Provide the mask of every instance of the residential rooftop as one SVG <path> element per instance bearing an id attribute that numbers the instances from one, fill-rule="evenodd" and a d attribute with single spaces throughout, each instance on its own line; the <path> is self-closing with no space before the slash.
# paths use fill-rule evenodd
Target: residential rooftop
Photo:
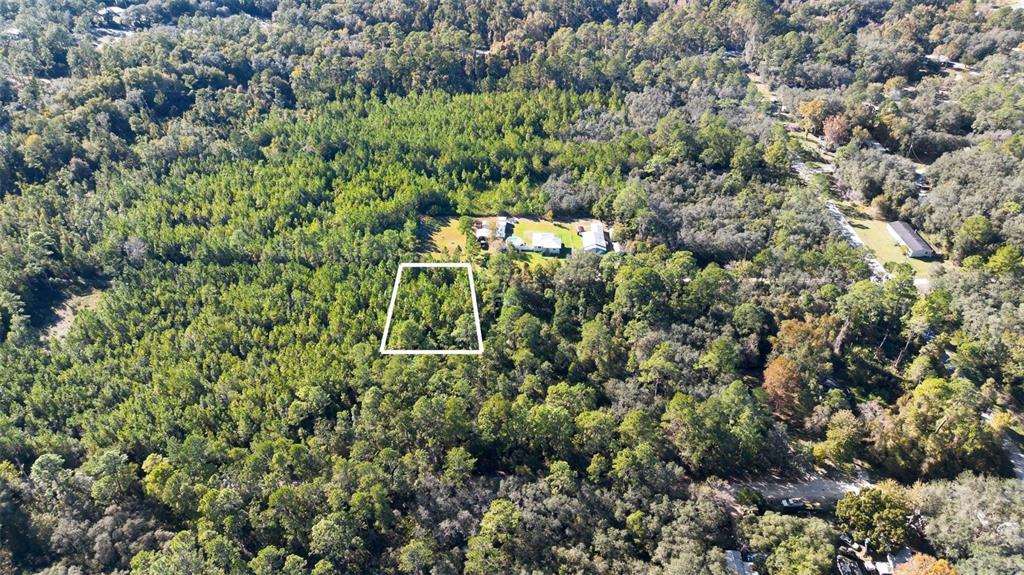
<path id="1" fill-rule="evenodd" d="M 912 252 L 934 252 L 932 246 L 925 240 L 921 236 L 910 224 L 904 221 L 895 221 L 888 224 L 893 231 Z"/>

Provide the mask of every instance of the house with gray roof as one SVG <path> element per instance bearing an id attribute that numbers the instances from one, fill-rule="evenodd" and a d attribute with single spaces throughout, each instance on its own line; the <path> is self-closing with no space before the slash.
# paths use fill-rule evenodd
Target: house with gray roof
<path id="1" fill-rule="evenodd" d="M 887 230 L 896 242 L 905 248 L 909 257 L 916 258 L 930 258 L 936 255 L 935 251 L 929 243 L 921 237 L 919 233 L 908 223 L 903 221 L 896 221 L 887 223 Z"/>

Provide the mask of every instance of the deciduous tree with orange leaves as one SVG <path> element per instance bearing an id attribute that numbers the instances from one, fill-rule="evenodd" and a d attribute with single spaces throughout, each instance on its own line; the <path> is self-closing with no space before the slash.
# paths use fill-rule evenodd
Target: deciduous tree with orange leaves
<path id="1" fill-rule="evenodd" d="M 800 372 L 796 364 L 784 356 L 780 356 L 771 362 L 765 370 L 764 375 L 764 389 L 767 395 L 769 404 L 774 414 L 783 419 L 791 419 L 804 411 L 802 404 L 803 389 Z"/>
<path id="2" fill-rule="evenodd" d="M 957 575 L 957 571 L 952 566 L 949 562 L 943 559 L 938 559 L 926 554 L 918 553 L 913 556 L 909 562 L 897 566 L 894 572 L 897 575 Z"/>

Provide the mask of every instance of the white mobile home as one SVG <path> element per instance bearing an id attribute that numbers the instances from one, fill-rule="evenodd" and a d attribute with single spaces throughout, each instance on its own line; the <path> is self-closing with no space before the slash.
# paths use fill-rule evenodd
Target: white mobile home
<path id="1" fill-rule="evenodd" d="M 542 232 L 533 232 L 531 250 L 547 255 L 559 255 L 562 249 L 562 241 L 558 236 L 552 233 Z"/>
<path id="2" fill-rule="evenodd" d="M 595 221 L 591 225 L 591 229 L 581 233 L 582 247 L 584 252 L 602 254 L 606 253 L 608 249 L 608 244 L 605 235 L 605 229 L 603 223 Z"/>

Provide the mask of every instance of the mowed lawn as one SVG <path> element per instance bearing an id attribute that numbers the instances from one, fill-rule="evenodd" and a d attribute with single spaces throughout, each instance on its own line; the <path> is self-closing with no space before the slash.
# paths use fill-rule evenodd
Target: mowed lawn
<path id="1" fill-rule="evenodd" d="M 901 246 L 889 234 L 886 226 L 887 222 L 873 219 L 859 207 L 844 201 L 838 205 L 862 241 L 876 256 L 884 264 L 889 262 L 908 263 L 914 268 L 916 278 L 927 278 L 934 266 L 942 265 L 940 259 L 926 261 L 908 257 Z"/>
<path id="2" fill-rule="evenodd" d="M 522 218 L 518 218 L 518 222 L 513 226 L 511 235 L 519 236 L 531 246 L 533 233 L 553 233 L 560 237 L 565 247 L 577 250 L 582 250 L 582 240 L 576 231 L 578 224 L 588 230 L 590 225 L 589 220 L 557 221 L 551 221 Z"/>
<path id="3" fill-rule="evenodd" d="M 528 245 L 532 244 L 532 233 L 553 233 L 560 237 L 565 247 L 574 250 L 582 250 L 582 239 L 576 232 L 577 227 L 582 226 L 589 231 L 592 220 L 588 219 L 578 220 L 558 220 L 550 221 L 533 218 L 518 217 L 507 235 L 516 235 L 523 239 Z M 424 232 L 423 251 L 437 255 L 455 252 L 457 248 L 465 248 L 466 238 L 459 230 L 459 217 L 449 217 L 445 218 L 424 218 L 420 225 Z M 473 219 L 480 221 L 485 221 L 490 228 L 494 230 L 497 216 L 480 216 Z M 529 253 L 530 260 L 553 259 L 534 253 Z M 498 242 L 492 242 L 492 251 L 496 249 Z"/>

